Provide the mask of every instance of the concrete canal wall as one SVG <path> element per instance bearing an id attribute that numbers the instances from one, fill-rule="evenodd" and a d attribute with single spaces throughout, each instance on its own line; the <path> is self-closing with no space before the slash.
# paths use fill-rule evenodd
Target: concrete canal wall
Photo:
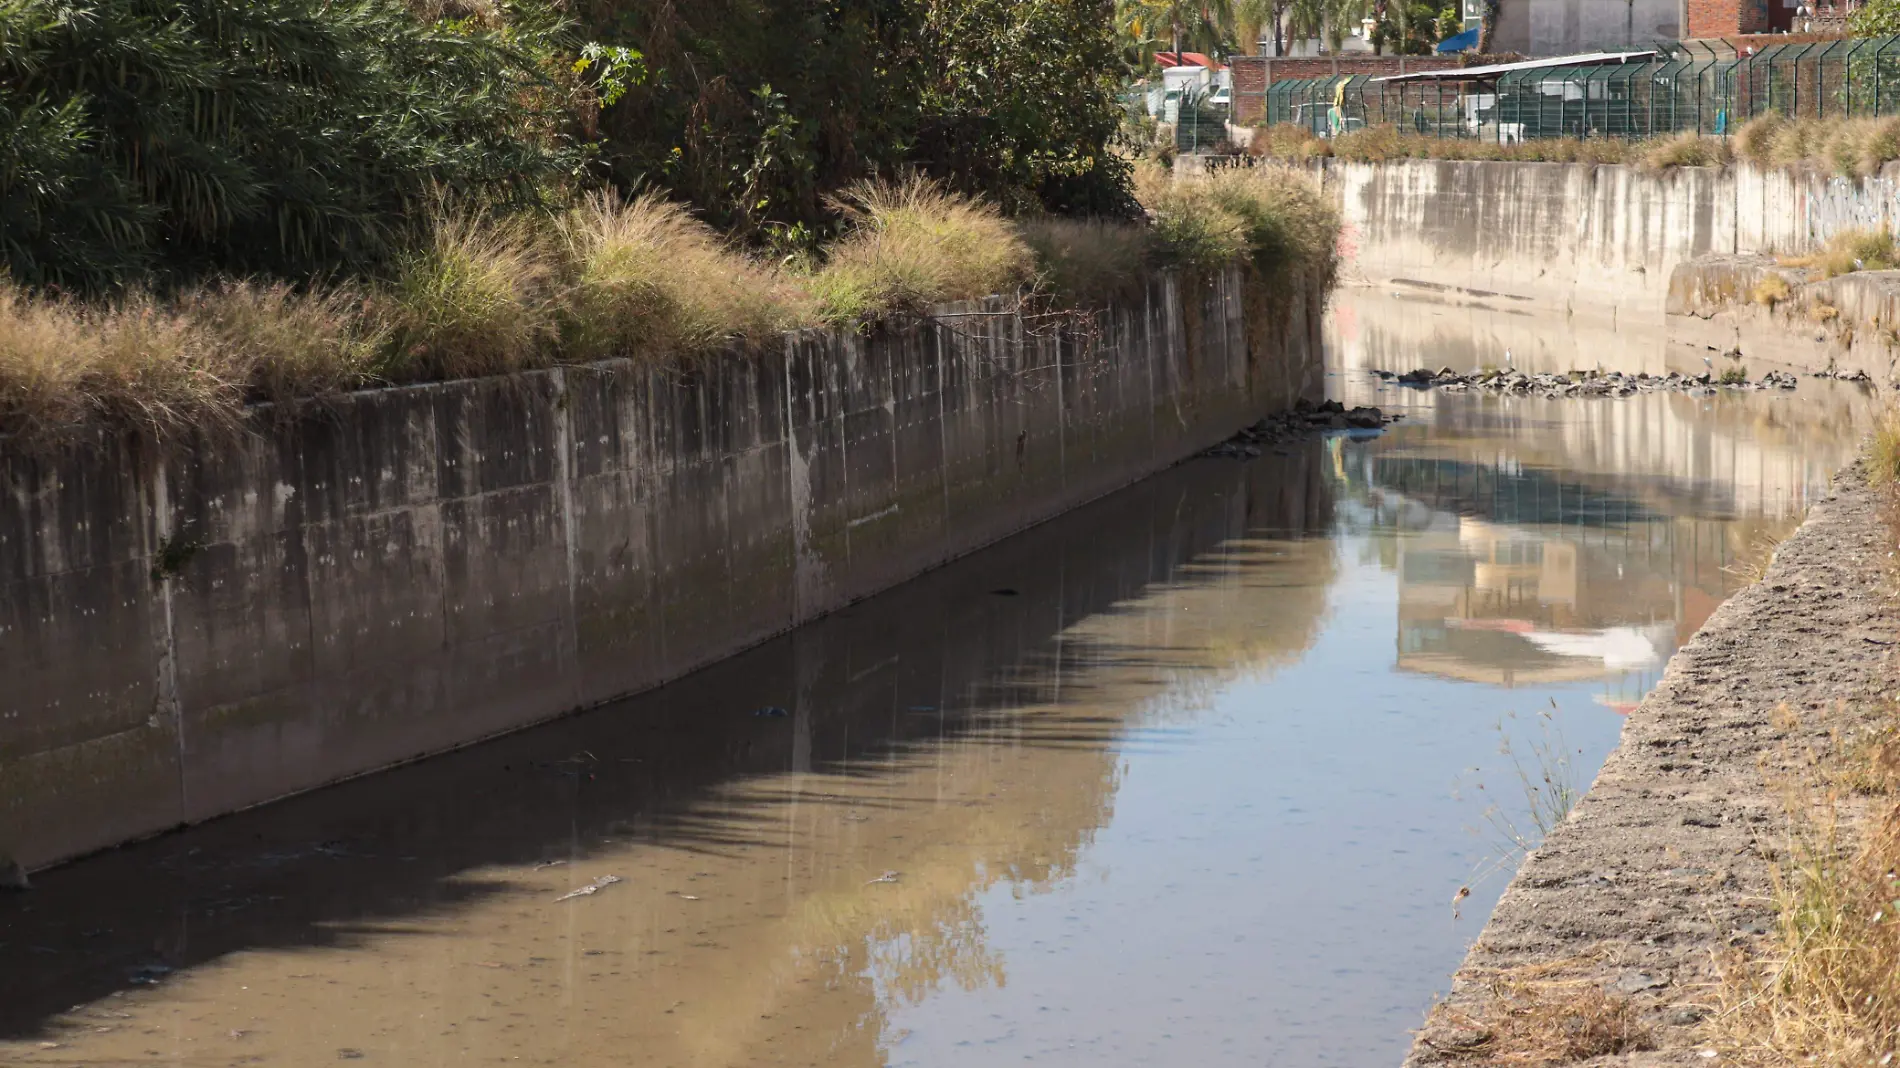
<path id="1" fill-rule="evenodd" d="M 1702 356 L 1771 362 L 1805 371 L 1864 373 L 1884 387 L 1900 374 L 1900 273 L 1866 272 L 1810 283 L 1804 270 L 1780 266 L 1776 259 L 1809 253 L 1846 229 L 1895 229 L 1900 223 L 1900 169 L 1891 166 L 1881 175 L 1855 180 L 1809 170 L 1762 170 L 1749 165 L 1650 172 L 1631 166 L 1413 160 L 1382 164 L 1324 163 L 1324 181 L 1339 196 L 1348 228 L 1349 273 L 1358 280 L 1454 301 L 1537 314 L 1561 310 L 1571 332 L 1661 328 L 1675 366 L 1700 371 Z M 1785 283 L 1786 296 L 1767 301 L 1759 285 L 1771 274 Z"/>
<path id="2" fill-rule="evenodd" d="M 1900 172 L 1891 167 L 1880 177 L 1849 179 L 1813 171 L 1763 170 L 1744 164 L 1726 168 L 1683 168 L 1654 172 L 1618 165 L 1411 160 L 1377 164 L 1344 163 L 1324 160 L 1324 180 L 1342 202 L 1355 271 L 1367 281 L 1439 288 L 1509 304 L 1563 307 L 1576 315 L 1662 320 L 1672 272 L 1679 266 L 1704 257 L 1743 254 L 1784 255 L 1805 253 L 1844 229 L 1892 227 L 1900 220 Z"/>
<path id="3" fill-rule="evenodd" d="M 259 411 L 251 434 L 154 455 L 129 441 L 102 441 L 64 458 L 0 457 L 0 846 L 30 868 L 321 785 L 650 688 L 1134 481 L 1230 434 L 1245 422 L 1321 390 L 1320 293 L 1265 306 L 1235 272 L 1198 287 L 1156 277 L 1143 297 L 1083 323 L 1023 315 L 999 302 L 944 308 L 923 322 L 866 333 L 805 333 L 773 351 L 673 369 L 623 362 L 348 395 L 292 420 Z"/>
<path id="4" fill-rule="evenodd" d="M 1596 989 L 1626 1005 L 1642 1052 L 1589 1057 L 1589 1063 L 1695 1064 L 1714 1054 L 1708 1002 L 1736 946 L 1756 947 L 1776 921 L 1766 839 L 1779 840 L 1783 800 L 1769 783 L 1796 755 L 1824 751 L 1852 733 L 1851 712 L 1890 690 L 1894 623 L 1888 610 L 1880 498 L 1856 465 L 1840 472 L 1799 530 L 1776 550 L 1763 578 L 1733 595 L 1672 657 L 1659 684 L 1626 719 L 1620 743 L 1576 806 L 1525 859 L 1407 1056 L 1406 1066 L 1531 1061 L 1549 1051 L 1512 1022 L 1540 998 L 1549 1006 Z M 1327 181 L 1340 195 L 1356 250 L 1351 269 L 1394 300 L 1436 296 L 1525 324 L 1492 331 L 1510 339 L 1537 330 L 1578 336 L 1521 350 L 1587 365 L 1592 351 L 1620 345 L 1619 367 L 1637 342 L 1661 340 L 1664 363 L 1676 369 L 1783 364 L 1805 371 L 1864 372 L 1883 389 L 1894 383 L 1900 324 L 1900 272 L 1859 272 L 1820 282 L 1778 259 L 1808 253 L 1844 229 L 1894 229 L 1900 217 L 1894 170 L 1863 180 L 1739 167 L 1657 173 L 1610 166 L 1412 161 L 1385 165 L 1328 165 Z M 1620 449 L 1643 449 L 1646 427 L 1628 426 L 1614 435 Z M 1662 442 L 1684 463 L 1706 460 L 1683 442 Z M 1742 429 L 1772 442 L 1778 426 L 1761 421 Z M 1634 402 L 1600 402 L 1605 419 Z"/>

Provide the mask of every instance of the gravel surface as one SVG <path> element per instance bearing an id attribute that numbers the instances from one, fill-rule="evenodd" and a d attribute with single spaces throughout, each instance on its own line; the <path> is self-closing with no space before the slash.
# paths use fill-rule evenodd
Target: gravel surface
<path id="1" fill-rule="evenodd" d="M 1481 1017 L 1494 976 L 1525 968 L 1599 984 L 1608 992 L 1632 998 L 1655 1033 L 1655 1050 L 1580 1061 L 1589 1065 L 1719 1064 L 1703 1053 L 1715 980 L 1714 958 L 1728 947 L 1753 943 L 1772 929 L 1768 864 L 1781 837 L 1782 813 L 1762 774 L 1795 750 L 1823 749 L 1892 683 L 1890 656 L 1900 632 L 1888 603 L 1887 550 L 1876 498 L 1858 465 L 1837 476 L 1834 492 L 1814 507 L 1804 525 L 1782 546 L 1765 580 L 1734 595 L 1671 660 L 1659 685 L 1628 719 L 1620 743 L 1570 817 L 1522 865 L 1454 980 L 1451 1007 Z M 1406 1064 L 1488 1063 L 1454 1052 L 1477 1036 L 1441 1021 L 1421 1030 Z"/>

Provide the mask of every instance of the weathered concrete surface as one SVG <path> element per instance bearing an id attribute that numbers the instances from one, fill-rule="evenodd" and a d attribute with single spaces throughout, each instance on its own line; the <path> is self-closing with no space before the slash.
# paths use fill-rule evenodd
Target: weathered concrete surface
<path id="1" fill-rule="evenodd" d="M 1768 865 L 1781 809 L 1760 768 L 1827 748 L 1846 707 L 1872 701 L 1891 684 L 1890 652 L 1900 631 L 1884 597 L 1886 547 L 1874 493 L 1854 467 L 1782 547 L 1763 581 L 1734 595 L 1671 660 L 1659 685 L 1630 716 L 1621 739 L 1586 796 L 1519 869 L 1455 980 L 1449 1007 L 1483 1023 L 1492 978 L 1535 967 L 1540 978 L 1596 983 L 1634 999 L 1655 1036 L 1656 1050 L 1579 1062 L 1604 1065 L 1707 1064 L 1700 1022 L 1710 1008 L 1716 958 L 1726 947 L 1758 939 L 1773 925 Z M 1407 1065 L 1432 1065 L 1478 1036 L 1450 1012 L 1422 1032 Z"/>
<path id="2" fill-rule="evenodd" d="M 0 455 L 0 844 L 30 868 L 458 745 L 651 687 L 1115 489 L 1218 440 L 1253 418 L 1320 391 L 1320 294 L 1305 294 L 1270 316 L 1232 273 L 1193 291 L 1158 277 L 1141 300 L 1104 312 L 1087 331 L 987 304 L 945 308 L 925 322 L 865 334 L 807 333 L 765 353 L 664 370 L 622 361 L 517 376 L 352 394 L 315 416 L 282 421 L 260 412 L 253 435 L 153 458 L 115 441 L 52 462 Z"/>
<path id="3" fill-rule="evenodd" d="M 1609 319 L 1660 317 L 1663 282 L 1676 262 L 1710 253 L 1735 251 L 1735 187 L 1731 175 L 1715 169 L 1680 169 L 1652 176 L 1624 166 L 1415 160 L 1382 164 L 1328 163 L 1326 181 L 1337 188 L 1350 238 L 1358 250 L 1349 267 L 1368 281 L 1405 284 L 1488 300 L 1498 305 L 1562 309 L 1568 314 Z"/>
<path id="4" fill-rule="evenodd" d="M 1348 270 L 1365 281 L 1416 287 L 1500 307 L 1560 309 L 1577 320 L 1662 322 L 1671 273 L 1681 264 L 1704 257 L 1743 253 L 1796 254 L 1811 250 L 1844 229 L 1893 227 L 1900 219 L 1900 171 L 1891 166 L 1880 176 L 1852 180 L 1810 170 L 1760 169 L 1747 165 L 1648 172 L 1632 166 L 1414 160 L 1365 165 L 1327 160 L 1320 166 L 1325 181 L 1341 200 L 1350 243 L 1358 246 Z"/>
<path id="5" fill-rule="evenodd" d="M 1764 359 L 1810 372 L 1863 375 L 1884 388 L 1895 382 L 1900 345 L 1900 271 L 1857 272 L 1826 280 L 1808 281 L 1805 269 L 1785 267 L 1766 256 L 1719 256 L 1679 264 L 1670 275 L 1666 305 L 1668 337 L 1672 346 L 1702 354 L 1722 353 L 1732 360 Z"/>

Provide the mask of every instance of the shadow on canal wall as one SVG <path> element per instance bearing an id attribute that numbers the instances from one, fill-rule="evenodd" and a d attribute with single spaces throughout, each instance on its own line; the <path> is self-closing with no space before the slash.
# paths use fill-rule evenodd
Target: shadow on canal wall
<path id="1" fill-rule="evenodd" d="M 406 938 L 441 982 L 470 963 L 463 943 L 434 934 L 444 921 L 499 926 L 512 939 L 577 921 L 567 909 L 586 907 L 592 946 L 651 946 L 625 964 L 660 969 L 664 995 L 627 1005 L 624 985 L 580 984 L 578 997 L 605 990 L 624 999 L 598 1008 L 597 1028 L 627 1020 L 657 1028 L 649 1040 L 667 1048 L 706 1035 L 751 1051 L 731 1062 L 755 1063 L 795 1046 L 838 1063 L 875 1063 L 877 981 L 931 985 L 983 967 L 982 940 L 916 947 L 893 974 L 868 959 L 894 915 L 914 917 L 906 933 L 919 942 L 961 930 L 974 894 L 1003 878 L 1034 884 L 1062 877 L 1112 808 L 1124 715 L 1167 690 L 1183 656 L 1206 656 L 1200 637 L 1174 634 L 1201 625 L 1250 644 L 1213 658 L 1216 671 L 1254 670 L 1308 647 L 1326 609 L 1334 512 L 1326 457 L 1317 444 L 1247 464 L 1205 460 L 1180 467 L 658 690 L 385 775 L 372 776 L 42 873 L 36 890 L 0 913 L 0 1038 L 45 1037 L 51 1019 L 73 1007 L 254 949 L 342 947 Z M 1277 594 L 1270 620 L 1248 599 L 1219 612 L 1223 559 L 1264 537 L 1322 579 Z M 887 856 L 891 842 L 927 843 L 875 909 L 862 907 L 864 875 L 848 864 L 810 865 L 811 825 L 844 820 L 855 856 Z M 694 869 L 754 850 L 785 853 L 783 863 L 750 863 L 744 870 L 789 878 L 682 906 L 674 896 Z M 549 905 L 555 892 L 521 884 L 550 861 L 575 886 L 606 871 L 647 871 L 596 905 Z M 936 804 L 951 761 L 985 768 L 992 808 Z M 314 981 L 291 990 L 318 1023 L 350 1011 L 355 988 Z M 1193 613 L 1144 611 L 1144 598 L 1154 590 L 1207 591 Z M 685 946 L 710 926 L 746 963 L 736 970 Z M 785 960 L 809 961 L 824 983 L 791 982 L 782 974 Z M 679 857 L 678 864 L 628 858 L 636 848 Z M 653 895 L 652 908 L 634 908 L 624 895 Z"/>
<path id="2" fill-rule="evenodd" d="M 1159 275 L 1142 298 L 1098 315 L 1089 326 L 1028 316 L 1001 301 L 945 308 L 924 321 L 860 333 L 795 334 L 779 352 L 709 361 L 685 370 L 618 361 L 521 375 L 343 395 L 321 416 L 290 421 L 259 413 L 254 433 L 152 459 L 123 441 L 54 460 L 0 457 L 0 675 L 0 847 L 32 868 L 501 733 L 663 683 L 1134 481 L 1321 387 L 1320 293 L 1285 302 L 1280 322 L 1265 322 L 1238 271 L 1193 290 Z"/>

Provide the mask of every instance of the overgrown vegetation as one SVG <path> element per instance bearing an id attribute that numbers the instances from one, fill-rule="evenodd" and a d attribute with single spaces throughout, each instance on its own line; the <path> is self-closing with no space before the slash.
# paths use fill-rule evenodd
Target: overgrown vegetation
<path id="1" fill-rule="evenodd" d="M 1856 229 L 1838 232 L 1822 250 L 1807 256 L 1780 258 L 1778 262 L 1783 266 L 1807 268 L 1812 279 L 1820 280 L 1864 270 L 1890 270 L 1900 266 L 1900 252 L 1891 233 L 1884 230 Z"/>
<path id="2" fill-rule="evenodd" d="M 1725 140 L 1686 135 L 1636 141 L 1601 138 L 1587 139 L 1565 138 L 1533 139 L 1505 143 L 1476 139 L 1430 137 L 1392 127 L 1368 127 L 1325 140 L 1299 124 L 1277 124 L 1258 131 L 1249 149 L 1253 154 L 1288 160 L 1302 160 L 1330 156 L 1353 162 L 1384 162 L 1403 159 L 1485 160 L 1611 164 L 1635 164 L 1656 170 L 1690 166 L 1722 166 L 1730 160 Z"/>
<path id="3" fill-rule="evenodd" d="M 1179 268 L 1193 285 L 1212 272 L 1242 264 L 1267 291 L 1282 295 L 1329 285 L 1336 265 L 1337 213 L 1308 176 L 1268 167 L 1181 182 L 1152 171 L 1139 183 L 1149 220 L 1007 219 L 996 206 L 922 178 L 855 185 L 838 196 L 844 232 L 825 247 L 775 263 L 724 238 L 674 201 L 597 192 L 557 216 L 488 213 L 438 205 L 420 241 L 396 252 L 386 277 L 300 288 L 276 282 L 213 282 L 160 296 L 144 290 L 85 302 L 0 281 L 0 433 L 30 447 L 98 427 L 130 429 L 161 441 L 238 425 L 247 401 L 287 401 L 371 385 L 484 375 L 618 356 L 653 360 L 690 359 L 821 323 L 846 326 L 996 294 L 1037 293 L 1037 299 L 1088 308 L 1136 289 L 1150 268 Z"/>
<path id="4" fill-rule="evenodd" d="M 1734 146 L 1737 156 L 1763 167 L 1813 166 L 1847 177 L 1875 175 L 1888 162 L 1900 159 L 1900 118 L 1825 119 L 1788 119 L 1773 111 L 1749 120 L 1735 131 Z"/>
<path id="5" fill-rule="evenodd" d="M 607 187 L 628 198 L 650 190 L 691 205 L 701 220 L 752 245 L 809 252 L 841 226 L 833 195 L 855 183 L 913 171 L 1014 214 L 1046 211 L 1132 216 L 1127 163 L 1107 148 L 1121 121 L 1114 94 L 1122 70 L 1107 0 L 498 0 L 76 0 L 0 0 L 0 264 L 17 284 L 105 294 L 131 284 L 171 290 L 215 276 L 386 276 L 423 236 L 410 223 L 441 199 L 494 211 L 562 212 L 580 193 Z"/>
<path id="6" fill-rule="evenodd" d="M 405 220 L 443 193 L 509 207 L 543 204 L 570 180 L 583 159 L 580 144 L 564 131 L 565 117 L 588 91 L 557 67 L 565 26 L 548 11 L 523 5 L 498 4 L 496 19 L 417 20 L 398 0 L 262 0 L 237 5 L 210 0 L 0 0 L 0 265 L 20 284 L 103 291 L 142 277 L 170 281 L 215 273 L 298 277 L 385 262 L 401 246 Z"/>
<path id="7" fill-rule="evenodd" d="M 1780 783 L 1786 831 L 1771 871 L 1776 920 L 1773 931 L 1752 957 L 1739 955 L 1727 964 L 1716 1030 L 1738 1062 L 1752 1064 L 1817 1064 L 1833 1068 L 1890 1063 L 1900 1048 L 1900 874 L 1900 753 L 1889 728 L 1875 728 L 1858 738 L 1837 738 L 1833 754 L 1782 753 Z M 1864 796 L 1872 808 L 1849 829 L 1843 791 Z M 1891 464 L 1897 436 L 1890 426 L 1882 430 L 1887 455 L 1876 464 Z M 1785 706 L 1776 713 L 1793 725 L 1798 715 Z M 1898 710 L 1889 701 L 1880 718 L 1889 723 Z"/>
<path id="8" fill-rule="evenodd" d="M 115 426 L 163 439 L 236 425 L 247 402 L 290 401 L 369 385 L 491 374 L 599 358 L 690 359 L 816 324 L 848 325 L 997 293 L 1086 305 L 1129 292 L 1153 266 L 1200 272 L 1243 262 L 1258 278 L 1331 280 L 1336 220 L 1304 178 L 1278 173 L 1161 189 L 1147 206 L 1136 200 L 1130 161 L 1109 147 L 1122 119 L 1114 94 L 1123 66 L 1108 0 L 259 0 L 0 0 L 0 410 L 9 447 Z"/>
<path id="9" fill-rule="evenodd" d="M 1604 992 L 1595 976 L 1566 976 L 1580 961 L 1561 961 L 1511 970 L 1492 976 L 1488 988 L 1468 1012 L 1440 1003 L 1429 1019 L 1423 1038 L 1444 1060 L 1492 1065 L 1552 1066 L 1584 1062 L 1596 1058 L 1643 1051 L 1653 1048 L 1653 1037 L 1632 999 Z"/>

